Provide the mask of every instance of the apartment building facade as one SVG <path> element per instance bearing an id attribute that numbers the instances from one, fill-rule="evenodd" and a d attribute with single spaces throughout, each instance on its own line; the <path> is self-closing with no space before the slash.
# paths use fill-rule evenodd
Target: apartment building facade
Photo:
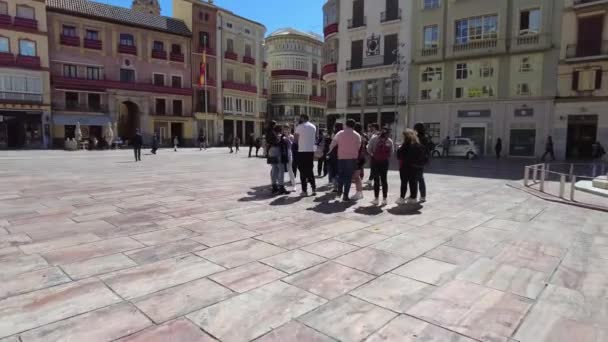
<path id="1" fill-rule="evenodd" d="M 562 2 L 551 0 L 528 0 L 498 1 L 477 0 L 461 1 L 435 0 L 422 0 L 413 2 L 413 57 L 409 99 L 409 124 L 424 123 L 436 144 L 447 136 L 460 136 L 472 138 L 485 154 L 492 154 L 498 138 L 503 142 L 503 153 L 513 157 L 534 157 L 542 154 L 546 137 L 550 135 L 557 78 L 556 72 L 559 55 Z"/>
<path id="2" fill-rule="evenodd" d="M 591 145 L 597 140 L 605 146 L 608 141 L 608 80 L 605 76 L 608 69 L 608 2 L 599 0 L 565 0 L 562 21 L 563 28 L 558 76 L 558 92 L 556 101 L 552 135 L 554 140 L 555 152 L 558 158 L 577 159 L 586 159 L 591 158 Z"/>
<path id="3" fill-rule="evenodd" d="M 46 11 L 44 0 L 10 0 L 0 2 L 0 149 L 15 148 L 45 148 L 50 146 L 51 122 L 51 96 L 49 76 L 48 39 Z"/>
<path id="4" fill-rule="evenodd" d="M 386 0 L 382 1 L 362 0 L 328 0 L 323 8 L 324 16 L 324 37 L 325 35 L 323 77 L 326 83 L 327 101 L 327 121 L 330 128 L 337 120 L 354 119 L 366 127 L 373 122 L 392 127 L 394 131 L 401 130 L 406 125 L 406 103 L 409 84 L 408 80 L 411 55 L 411 45 L 409 41 L 411 26 L 411 10 L 412 0 Z"/>
<path id="5" fill-rule="evenodd" d="M 270 95 L 270 117 L 278 123 L 283 124 L 296 125 L 300 115 L 307 114 L 317 127 L 324 128 L 326 124 L 325 115 L 326 100 L 324 84 L 321 79 L 322 57 L 323 43 L 322 38 L 312 34 L 303 32 L 290 28 L 276 30 L 266 38 L 265 47 L 268 60 L 270 79 L 269 91 Z"/>
<path id="6" fill-rule="evenodd" d="M 161 143 L 170 144 L 174 136 L 178 138 L 181 145 L 193 145 L 196 133 L 193 121 L 190 54 L 191 32 L 183 21 L 148 13 L 157 11 L 155 1 L 150 2 L 152 8 L 136 6 L 136 10 L 83 0 L 47 0 L 53 107 L 53 137 L 57 145 L 61 147 L 65 138 L 73 138 L 76 124 L 80 124 L 84 139 L 103 141 L 104 130 L 110 122 L 114 127 L 114 135 L 126 141 L 132 139 L 136 129 L 140 129 L 146 143 L 150 143 L 154 133 L 159 134 Z"/>

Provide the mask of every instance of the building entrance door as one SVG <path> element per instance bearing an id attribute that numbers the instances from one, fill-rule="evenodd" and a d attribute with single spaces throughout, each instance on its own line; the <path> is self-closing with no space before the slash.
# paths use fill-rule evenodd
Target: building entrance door
<path id="1" fill-rule="evenodd" d="M 177 123 L 173 122 L 172 124 L 171 122 L 171 131 L 172 139 L 177 136 L 180 146 L 184 146 L 183 135 L 183 123 Z"/>
<path id="2" fill-rule="evenodd" d="M 468 138 L 474 141 L 479 147 L 481 155 L 485 155 L 486 127 L 461 127 L 461 136 Z"/>
<path id="3" fill-rule="evenodd" d="M 592 145 L 595 141 L 597 137 L 598 123 L 598 115 L 570 115 L 568 118 L 568 126 L 566 152 L 566 157 L 569 159 L 591 159 L 592 155 Z"/>

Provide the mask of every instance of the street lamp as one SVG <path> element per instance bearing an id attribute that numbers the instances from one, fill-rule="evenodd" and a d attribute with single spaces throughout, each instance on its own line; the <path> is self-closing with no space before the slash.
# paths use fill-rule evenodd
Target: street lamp
<path id="1" fill-rule="evenodd" d="M 407 81 L 402 79 L 402 73 L 407 70 L 407 56 L 400 52 L 405 48 L 405 43 L 399 43 L 397 49 L 393 50 L 393 55 L 395 56 L 395 60 L 393 63 L 395 70 L 391 75 L 391 79 L 393 84 L 393 89 L 396 93 L 394 94 L 395 106 L 395 127 L 399 127 L 399 105 L 407 105 L 407 94 L 403 96 L 400 96 L 400 86 L 402 82 Z M 394 136 L 396 142 L 397 140 L 398 134 L 395 129 Z M 405 124 L 407 124 L 407 120 L 405 120 Z"/>

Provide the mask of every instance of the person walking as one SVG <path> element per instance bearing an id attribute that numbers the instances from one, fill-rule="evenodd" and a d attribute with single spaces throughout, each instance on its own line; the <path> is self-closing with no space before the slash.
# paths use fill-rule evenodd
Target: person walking
<path id="1" fill-rule="evenodd" d="M 606 154 L 606 151 L 599 141 L 596 140 L 592 145 L 592 159 L 595 161 L 600 162 L 605 154 Z"/>
<path id="2" fill-rule="evenodd" d="M 239 151 L 240 143 L 240 139 L 237 135 L 234 139 L 235 153 L 238 153 Z"/>
<path id="3" fill-rule="evenodd" d="M 255 139 L 255 146 L 256 150 L 255 153 L 256 159 L 259 155 L 259 151 L 262 145 L 262 139 L 259 137 Z"/>
<path id="4" fill-rule="evenodd" d="M 234 153 L 233 147 L 234 141 L 234 140 L 233 136 L 230 136 L 228 140 L 228 146 L 230 150 L 231 155 L 233 153 Z"/>
<path id="5" fill-rule="evenodd" d="M 177 148 L 179 144 L 179 140 L 177 136 L 176 136 L 173 138 L 174 152 L 177 152 Z"/>
<path id="6" fill-rule="evenodd" d="M 135 134 L 133 138 L 133 144 L 135 160 L 136 162 L 141 161 L 141 150 L 143 143 L 143 138 L 141 134 L 139 129 L 136 129 Z"/>
<path id="7" fill-rule="evenodd" d="M 495 151 L 497 160 L 499 160 L 501 158 L 502 146 L 502 142 L 501 138 L 497 138 L 497 141 L 495 147 Z"/>
<path id="8" fill-rule="evenodd" d="M 414 130 L 416 133 L 420 143 L 423 147 L 424 155 L 426 161 L 425 164 L 430 160 L 431 155 L 434 148 L 432 141 L 426 133 L 426 128 L 423 123 L 419 123 L 414 126 Z M 426 184 L 424 176 L 424 168 L 420 168 L 418 176 L 418 183 L 420 195 L 420 203 L 426 202 L 426 195 L 427 193 L 426 188 Z"/>
<path id="9" fill-rule="evenodd" d="M 352 176 L 352 182 L 355 184 L 356 192 L 355 196 L 352 197 L 352 200 L 357 201 L 363 199 L 363 188 L 364 168 L 366 161 L 367 149 L 367 145 L 368 141 L 363 133 L 363 128 L 361 124 L 355 123 L 354 131 L 360 135 L 361 141 L 359 149 L 357 162 L 357 166 Z"/>
<path id="10" fill-rule="evenodd" d="M 404 142 L 399 149 L 397 154 L 400 164 L 400 170 L 401 186 L 400 197 L 395 203 L 399 205 L 406 204 L 412 204 L 417 203 L 418 181 L 421 171 L 424 167 L 425 159 L 424 147 L 419 142 L 416 132 L 408 128 L 403 134 Z M 408 184 L 410 189 L 410 196 L 407 200 L 405 199 L 407 192 Z"/>
<path id="11" fill-rule="evenodd" d="M 248 158 L 250 158 L 252 157 L 252 153 L 253 149 L 255 146 L 255 135 L 252 133 L 251 133 L 248 138 L 248 142 L 249 148 Z"/>
<path id="12" fill-rule="evenodd" d="M 353 173 L 356 168 L 361 144 L 361 137 L 358 133 L 354 131 L 355 121 L 351 119 L 347 120 L 345 129 L 337 134 L 333 140 L 330 149 L 337 148 L 338 170 L 338 195 L 343 196 L 342 200 L 345 202 L 350 201 L 349 195 Z"/>
<path id="13" fill-rule="evenodd" d="M 552 136 L 548 136 L 546 141 L 545 148 L 545 152 L 541 158 L 542 159 L 540 160 L 544 162 L 547 155 L 550 155 L 551 157 L 551 161 L 555 161 L 554 146 L 552 138 Z"/>
<path id="14" fill-rule="evenodd" d="M 287 124 L 283 126 L 283 134 L 286 138 L 288 152 L 287 153 L 287 159 L 288 161 L 286 165 L 286 171 L 288 172 L 290 179 L 292 191 L 295 191 L 296 185 L 296 178 L 293 166 L 293 158 L 294 154 L 293 149 L 293 145 L 295 138 L 291 131 L 291 127 Z"/>
<path id="15" fill-rule="evenodd" d="M 442 154 L 443 157 L 449 157 L 450 147 L 451 141 L 450 136 L 448 136 L 443 140 L 442 145 L 443 145 Z"/>
<path id="16" fill-rule="evenodd" d="M 368 152 L 371 157 L 371 169 L 370 173 L 374 176 L 373 182 L 374 190 L 374 199 L 372 202 L 373 205 L 380 205 L 379 199 L 380 187 L 381 185 L 383 197 L 382 204 L 383 206 L 387 205 L 388 191 L 388 183 L 387 178 L 390 160 L 392 154 L 394 150 L 394 144 L 390 136 L 390 130 L 387 128 L 383 128 L 381 132 L 373 136 L 368 144 L 367 149 Z"/>
<path id="17" fill-rule="evenodd" d="M 369 132 L 368 137 L 369 141 L 370 141 L 379 134 L 381 133 L 379 128 L 379 124 L 373 123 L 369 125 Z M 374 180 L 375 178 L 375 174 L 374 176 L 375 169 L 373 166 L 374 161 L 371 157 L 370 164 L 370 173 L 369 178 L 367 182 L 367 185 L 373 185 Z"/>
<path id="18" fill-rule="evenodd" d="M 272 195 L 281 195 L 290 193 L 284 188 L 284 175 L 288 157 L 288 147 L 287 138 L 282 133 L 281 126 L 275 125 L 271 134 L 275 137 L 271 141 L 270 149 L 269 149 L 267 162 L 271 165 L 271 175 Z"/>
<path id="19" fill-rule="evenodd" d="M 198 138 L 199 150 L 202 151 L 204 147 L 205 151 L 207 149 L 206 142 L 206 136 L 201 132 Z"/>
<path id="20" fill-rule="evenodd" d="M 328 166 L 328 184 L 332 184 L 334 188 L 333 192 L 338 192 L 338 163 L 337 146 L 332 148 L 333 141 L 336 135 L 343 130 L 343 124 L 338 122 L 334 126 L 334 133 L 330 139 L 330 143 L 328 147 L 328 153 L 326 158 L 326 162 Z"/>
<path id="21" fill-rule="evenodd" d="M 158 147 L 159 141 L 158 136 L 156 132 L 153 135 L 152 142 L 152 146 L 151 153 L 155 155 L 158 149 Z"/>
<path id="22" fill-rule="evenodd" d="M 307 187 L 309 182 L 311 186 L 312 196 L 316 196 L 316 186 L 314 172 L 314 158 L 316 134 L 317 131 L 316 126 L 309 122 L 309 118 L 307 114 L 300 115 L 301 123 L 296 127 L 295 134 L 295 141 L 298 145 L 298 152 L 296 160 L 300 174 L 300 178 L 302 190 L 301 196 L 308 196 Z"/>
<path id="23" fill-rule="evenodd" d="M 330 147 L 326 145 L 326 138 L 324 130 L 319 129 L 319 133 L 316 144 L 315 158 L 317 159 L 317 177 L 321 177 L 323 173 L 324 167 L 326 168 L 326 148 Z"/>

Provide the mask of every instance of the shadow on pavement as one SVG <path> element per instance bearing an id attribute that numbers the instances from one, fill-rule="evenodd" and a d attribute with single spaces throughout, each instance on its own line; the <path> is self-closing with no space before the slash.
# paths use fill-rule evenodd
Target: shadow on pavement
<path id="1" fill-rule="evenodd" d="M 345 212 L 349 208 L 355 205 L 357 202 L 342 202 L 337 201 L 333 202 L 327 202 L 321 203 L 311 208 L 306 209 L 308 210 L 316 212 L 323 214 L 333 214 Z"/>
<path id="2" fill-rule="evenodd" d="M 400 216 L 406 216 L 419 215 L 421 214 L 420 210 L 424 207 L 422 205 L 418 204 L 414 204 L 412 205 L 404 205 L 391 208 L 387 210 L 389 214 Z"/>
<path id="3" fill-rule="evenodd" d="M 354 210 L 355 213 L 364 215 L 369 216 L 375 216 L 379 215 L 383 213 L 383 211 L 382 207 L 378 206 L 370 206 L 366 207 L 360 207 Z"/>
<path id="4" fill-rule="evenodd" d="M 277 198 L 271 202 L 270 203 L 271 206 L 281 206 L 294 204 L 302 200 L 304 198 L 300 196 L 295 197 L 283 196 Z"/>
<path id="5" fill-rule="evenodd" d="M 262 201 L 267 200 L 273 198 L 273 197 L 270 191 L 269 186 L 261 186 L 257 187 L 254 187 L 250 189 L 253 191 L 248 191 L 247 194 L 249 196 L 238 199 L 239 202 L 245 202 Z"/>

